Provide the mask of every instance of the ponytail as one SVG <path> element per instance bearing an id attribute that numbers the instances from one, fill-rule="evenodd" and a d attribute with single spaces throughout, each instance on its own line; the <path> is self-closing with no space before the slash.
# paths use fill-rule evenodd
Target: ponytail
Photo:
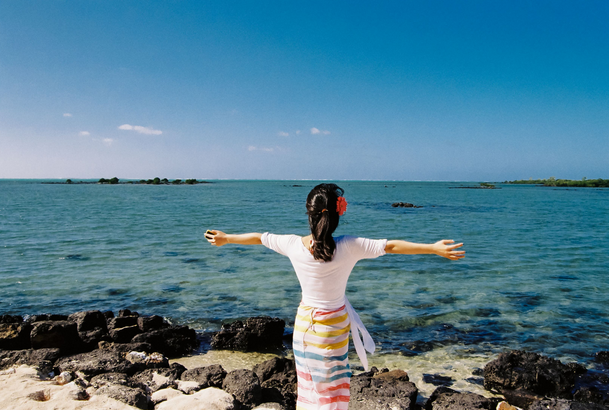
<path id="1" fill-rule="evenodd" d="M 332 236 L 338 225 L 339 219 L 339 215 L 337 207 L 338 198 L 342 196 L 344 191 L 335 184 L 319 184 L 309 194 L 307 198 L 307 213 L 309 217 L 309 224 L 313 240 L 312 251 L 314 259 L 327 262 L 332 260 L 336 246 L 335 242 Z"/>

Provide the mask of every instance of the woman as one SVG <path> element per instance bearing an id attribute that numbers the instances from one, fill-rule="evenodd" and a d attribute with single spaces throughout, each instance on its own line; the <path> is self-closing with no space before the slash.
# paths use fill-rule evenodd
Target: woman
<path id="1" fill-rule="evenodd" d="M 364 367 L 368 368 L 365 350 L 373 354 L 375 348 L 374 343 L 360 319 L 344 295 L 349 275 L 358 260 L 378 257 L 386 253 L 407 254 L 435 254 L 454 260 L 463 259 L 465 251 L 455 250 L 463 245 L 450 240 L 442 240 L 432 244 L 419 244 L 398 240 L 374 240 L 349 236 L 332 237 L 341 216 L 345 211 L 347 203 L 343 196 L 343 190 L 334 184 L 320 184 L 309 193 L 306 204 L 311 234 L 306 236 L 251 233 L 232 235 L 216 230 L 208 231 L 205 236 L 212 245 L 221 246 L 230 243 L 244 245 L 263 245 L 289 258 L 295 270 L 302 289 L 302 300 L 297 313 L 294 327 L 293 346 L 298 378 L 297 410 L 314 409 L 332 410 L 348 408 L 351 371 L 348 362 L 348 340 L 350 331 L 357 353 Z"/>

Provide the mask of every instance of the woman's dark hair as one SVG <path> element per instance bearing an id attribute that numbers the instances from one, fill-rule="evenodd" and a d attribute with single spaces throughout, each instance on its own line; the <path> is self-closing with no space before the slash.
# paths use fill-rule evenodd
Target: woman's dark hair
<path id="1" fill-rule="evenodd" d="M 337 199 L 345 193 L 341 188 L 334 184 L 324 184 L 326 183 L 315 186 L 308 195 L 306 204 L 310 227 L 313 238 L 312 252 L 315 259 L 328 262 L 332 260 L 336 245 L 332 235 L 338 225 L 339 219 L 339 215 L 337 211 Z"/>

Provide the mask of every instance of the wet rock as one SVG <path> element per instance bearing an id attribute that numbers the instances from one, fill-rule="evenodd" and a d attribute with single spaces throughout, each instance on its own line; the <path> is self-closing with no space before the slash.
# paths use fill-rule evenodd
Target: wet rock
<path id="1" fill-rule="evenodd" d="M 126 360 L 123 354 L 115 351 L 97 349 L 91 352 L 64 357 L 58 360 L 55 365 L 60 372 L 71 371 L 82 377 L 89 379 L 94 376 L 104 373 L 124 373 L 132 375 L 147 368 L 143 363 L 132 363 Z"/>
<path id="2" fill-rule="evenodd" d="M 48 374 L 53 370 L 53 364 L 60 356 L 60 350 L 55 348 L 49 349 L 39 349 L 35 350 L 31 349 L 26 350 L 6 351 L 0 351 L 0 369 L 5 369 L 13 366 L 25 364 L 36 368 L 43 373 Z"/>
<path id="3" fill-rule="evenodd" d="M 184 356 L 189 354 L 199 346 L 195 330 L 185 326 L 172 326 L 167 328 L 148 332 L 136 335 L 131 341 L 133 343 L 147 343 L 151 345 L 154 351 L 159 352 L 170 358 Z"/>
<path id="4" fill-rule="evenodd" d="M 217 349 L 235 350 L 248 352 L 253 351 L 265 351 L 282 348 L 283 342 L 283 334 L 285 326 L 285 322 L 281 319 L 268 317 L 255 317 L 246 319 L 245 323 L 241 321 L 223 325 L 221 331 L 213 335 L 211 344 L 212 348 Z"/>
<path id="5" fill-rule="evenodd" d="M 590 403 L 583 403 L 575 402 L 563 399 L 546 399 L 534 402 L 527 410 L 606 410 L 609 408 L 600 404 Z"/>
<path id="6" fill-rule="evenodd" d="M 426 383 L 432 384 L 436 386 L 445 386 L 447 387 L 452 385 L 455 381 L 454 379 L 448 376 L 445 376 L 437 374 L 423 374 L 423 381 Z"/>
<path id="7" fill-rule="evenodd" d="M 443 387 L 439 387 L 432 395 L 425 405 L 425 410 L 495 410 L 500 400 L 498 399 L 493 400 L 477 394 L 468 392 L 459 392 Z"/>
<path id="8" fill-rule="evenodd" d="M 103 313 L 99 311 L 84 311 L 80 312 L 74 313 L 68 316 L 68 320 L 77 323 L 77 330 L 81 332 L 93 330 L 97 328 L 105 329 L 107 332 L 107 326 L 106 319 Z"/>
<path id="9" fill-rule="evenodd" d="M 222 389 L 233 395 L 238 402 L 247 406 L 252 407 L 261 403 L 261 389 L 260 382 L 257 375 L 253 371 L 245 369 L 240 369 L 228 373 L 223 382 Z"/>
<path id="10" fill-rule="evenodd" d="M 418 391 L 415 385 L 408 380 L 408 375 L 404 372 L 399 371 L 379 373 L 375 367 L 369 371 L 352 377 L 351 381 L 350 394 L 349 409 L 354 410 L 379 410 L 384 409 L 407 410 L 415 409 Z"/>
<path id="11" fill-rule="evenodd" d="M 122 402 L 131 406 L 146 410 L 148 409 L 148 397 L 142 390 L 122 385 L 115 384 L 113 385 L 109 385 L 102 387 L 95 392 L 94 395 L 106 396 Z"/>
<path id="12" fill-rule="evenodd" d="M 212 387 L 222 388 L 223 382 L 227 375 L 227 373 L 221 365 L 216 364 L 204 367 L 200 367 L 187 370 L 182 373 L 180 379 L 184 381 L 195 381 L 205 388 Z"/>
<path id="13" fill-rule="evenodd" d="M 72 321 L 76 323 L 79 336 L 83 343 L 85 350 L 89 351 L 95 349 L 100 341 L 109 339 L 109 337 L 106 318 L 102 312 L 98 311 L 85 311 L 72 314 L 68 316 L 68 320 Z"/>
<path id="14" fill-rule="evenodd" d="M 24 320 L 22 316 L 16 315 L 0 315 L 0 324 L 5 323 L 15 323 L 19 324 L 23 322 Z"/>
<path id="15" fill-rule="evenodd" d="M 141 333 L 140 328 L 136 325 L 127 326 L 116 328 L 111 328 L 109 332 L 110 337 L 114 342 L 121 343 L 127 343 L 131 341 L 135 336 Z"/>
<path id="16" fill-rule="evenodd" d="M 217 410 L 239 410 L 239 405 L 235 400 L 232 395 L 220 389 L 211 387 L 199 391 L 191 395 L 183 395 L 175 397 L 161 403 L 155 407 L 155 410 L 192 410 L 196 409 Z"/>
<path id="17" fill-rule="evenodd" d="M 30 333 L 32 329 L 32 324 L 23 322 L 24 321 L 17 322 L 18 317 L 8 316 L 8 318 L 2 320 L 7 320 L 7 322 L 0 322 L 0 349 L 15 350 L 22 350 L 31 348 Z M 16 321 L 13 322 L 8 322 L 9 318 Z"/>
<path id="18" fill-rule="evenodd" d="M 107 327 L 109 331 L 115 329 L 119 329 L 124 327 L 133 326 L 138 326 L 138 317 L 134 316 L 125 316 L 123 317 L 116 317 L 112 318 L 107 321 Z"/>
<path id="19" fill-rule="evenodd" d="M 72 353 L 80 351 L 81 347 L 81 341 L 77 329 L 76 323 L 62 320 L 63 321 L 44 321 L 34 322 L 30 335 L 31 345 L 33 349 L 50 348 L 58 348 L 64 353 Z"/>
<path id="20" fill-rule="evenodd" d="M 609 404 L 609 401 L 606 401 L 604 395 L 600 392 L 598 388 L 593 386 L 584 387 L 577 389 L 574 395 L 574 401 L 586 403 Z"/>
<path id="21" fill-rule="evenodd" d="M 496 390 L 500 392 L 506 389 L 513 390 L 519 389 L 550 397 L 571 398 L 577 375 L 585 373 L 586 369 L 582 365 L 572 364 L 566 365 L 557 360 L 546 357 L 538 354 L 521 351 L 513 351 L 506 353 L 501 353 L 497 359 L 490 362 L 484 367 L 484 387 L 488 390 Z"/>
<path id="22" fill-rule="evenodd" d="M 154 315 L 152 316 L 142 316 L 137 318 L 137 324 L 142 332 L 147 332 L 164 328 L 170 326 L 164 320 L 161 316 Z"/>
<path id="23" fill-rule="evenodd" d="M 139 313 L 134 311 L 130 311 L 129 309 L 121 309 L 123 310 L 119 310 L 118 318 L 119 317 L 139 317 Z"/>
<path id="24" fill-rule="evenodd" d="M 606 365 L 609 365 L 609 351 L 600 351 L 595 354 L 595 360 L 599 363 Z"/>

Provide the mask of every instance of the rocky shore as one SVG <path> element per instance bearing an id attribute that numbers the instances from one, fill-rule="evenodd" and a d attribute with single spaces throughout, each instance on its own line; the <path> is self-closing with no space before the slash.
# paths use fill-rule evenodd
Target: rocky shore
<path id="1" fill-rule="evenodd" d="M 25 319 L 19 316 L 0 315 L 0 401 L 6 409 L 154 409 L 295 410 L 297 384 L 294 360 L 277 357 L 259 364 L 250 369 L 238 369 L 228 372 L 219 364 L 188 369 L 179 363 L 170 363 L 169 359 L 193 354 L 200 342 L 197 333 L 189 327 L 172 325 L 159 316 L 143 316 L 128 310 L 121 310 L 116 317 L 112 312 L 87 311 L 68 315 L 34 315 Z M 480 375 L 491 398 L 465 391 L 456 391 L 442 385 L 441 376 L 437 376 L 439 386 L 425 403 L 417 402 L 419 391 L 404 370 L 374 369 L 356 374 L 352 377 L 350 409 L 440 410 L 515 409 L 535 410 L 546 409 L 609 410 L 609 352 L 598 352 L 590 364 L 564 363 L 535 353 L 511 350 L 487 363 Z M 211 348 L 247 351 L 256 351 L 282 348 L 285 322 L 264 316 L 227 324 L 212 337 Z"/>

